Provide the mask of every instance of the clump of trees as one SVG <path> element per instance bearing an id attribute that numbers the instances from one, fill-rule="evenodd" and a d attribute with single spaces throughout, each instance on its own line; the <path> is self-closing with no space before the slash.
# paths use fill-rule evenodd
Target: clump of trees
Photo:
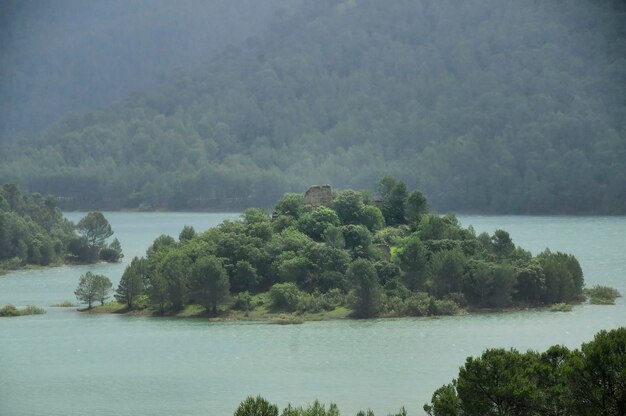
<path id="1" fill-rule="evenodd" d="M 198 234 L 190 227 L 185 227 L 177 240 L 168 236 L 157 237 L 143 259 L 135 258 L 127 268 L 117 289 L 116 299 L 130 307 L 149 307 L 160 313 L 175 312 L 190 304 L 202 304 L 210 313 L 217 314 L 221 306 L 245 311 L 261 306 L 269 310 L 301 313 L 331 310 L 341 306 L 352 309 L 354 317 L 444 315 L 457 313 L 460 308 L 480 308 L 535 307 L 561 302 L 572 303 L 583 299 L 583 272 L 574 256 L 547 250 L 536 257 L 516 246 L 506 231 L 496 230 L 493 235 L 475 233 L 471 228 L 463 228 L 453 215 L 440 216 L 430 212 L 425 198 L 420 191 L 409 192 L 404 183 L 387 175 L 380 180 L 377 195 L 349 190 L 336 192 L 330 205 L 314 207 L 305 203 L 303 194 L 286 194 L 277 203 L 272 216 L 259 209 L 247 209 L 238 221 L 226 221 L 214 228 Z"/>
<path id="2" fill-rule="evenodd" d="M 290 404 L 279 413 L 279 408 L 261 396 L 254 397 L 250 396 L 240 403 L 233 416 L 326 416 L 340 416 L 339 410 L 336 404 L 332 403 L 328 407 L 316 400 L 311 405 L 304 407 L 295 407 Z M 366 411 L 359 411 L 356 416 L 375 416 L 371 409 Z M 387 416 L 408 416 L 406 411 L 403 407 L 398 413 Z"/>
<path id="3" fill-rule="evenodd" d="M 101 212 L 89 212 L 85 217 L 80 220 L 76 226 L 76 231 L 79 235 L 71 239 L 68 245 L 68 250 L 73 259 L 85 263 L 92 263 L 100 260 L 108 262 L 119 262 L 123 256 L 121 245 L 118 239 L 114 238 L 110 244 L 106 244 L 106 240 L 113 235 L 113 231 L 108 221 Z"/>
<path id="4" fill-rule="evenodd" d="M 95 274 L 88 272 L 80 276 L 78 287 L 75 291 L 76 298 L 83 303 L 87 303 L 88 309 L 92 309 L 92 303 L 98 301 L 103 305 L 105 301 L 109 298 L 112 291 L 112 283 L 109 278 L 103 275 Z"/>
<path id="5" fill-rule="evenodd" d="M 120 242 L 116 238 L 108 245 L 105 240 L 114 234 L 106 218 L 99 212 L 90 213 L 75 226 L 72 222 L 64 218 L 53 196 L 43 196 L 37 193 L 23 193 L 17 184 L 12 183 L 3 185 L 0 189 L 0 270 L 19 268 L 26 264 L 47 265 L 61 263 L 65 261 L 88 263 L 99 261 L 116 262 L 123 256 Z"/>
<path id="6" fill-rule="evenodd" d="M 479 357 L 468 357 L 464 366 L 460 368 L 458 377 L 449 384 L 443 386 L 434 392 L 431 403 L 424 406 L 424 410 L 432 416 L 509 415 L 513 416 L 542 415 L 558 415 L 589 416 L 593 415 L 622 416 L 626 414 L 626 327 L 609 331 L 602 331 L 596 334 L 593 341 L 583 344 L 580 350 L 570 350 L 563 346 L 554 345 L 542 353 L 531 351 L 522 353 L 515 350 L 489 349 Z"/>

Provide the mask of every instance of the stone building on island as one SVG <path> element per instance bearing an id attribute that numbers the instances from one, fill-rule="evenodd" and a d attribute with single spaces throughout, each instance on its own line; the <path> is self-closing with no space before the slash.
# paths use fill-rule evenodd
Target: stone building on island
<path id="1" fill-rule="evenodd" d="M 304 198 L 304 202 L 314 207 L 327 206 L 331 204 L 332 200 L 332 189 L 330 185 L 314 185 L 309 188 L 306 192 Z"/>

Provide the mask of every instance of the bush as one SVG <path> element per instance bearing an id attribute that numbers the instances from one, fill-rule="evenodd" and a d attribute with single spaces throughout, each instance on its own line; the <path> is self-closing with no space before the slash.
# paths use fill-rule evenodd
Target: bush
<path id="1" fill-rule="evenodd" d="M 271 404 L 266 400 L 260 396 L 254 397 L 251 396 L 247 398 L 239 405 L 234 414 L 234 416 L 278 416 L 278 409 L 276 405 Z"/>
<path id="2" fill-rule="evenodd" d="M 20 315 L 34 315 L 45 314 L 45 310 L 43 308 L 33 305 L 28 305 L 27 307 L 21 310 L 20 311 Z"/>
<path id="3" fill-rule="evenodd" d="M 29 315 L 34 315 L 43 314 L 46 312 L 43 308 L 32 305 L 29 305 L 23 309 L 18 309 L 13 305 L 8 304 L 1 308 L 0 309 L 0 317 L 11 317 Z"/>
<path id="4" fill-rule="evenodd" d="M 409 297 L 405 300 L 405 304 L 404 313 L 410 316 L 426 316 L 429 314 L 431 299 L 426 293 L 422 292 L 415 292 Z"/>
<path id="5" fill-rule="evenodd" d="M 67 300 L 64 301 L 60 303 L 56 304 L 49 305 L 52 307 L 74 307 L 79 305 L 77 304 Z"/>
<path id="6" fill-rule="evenodd" d="M 269 295 L 271 303 L 271 307 L 276 310 L 294 311 L 297 310 L 300 299 L 301 292 L 294 283 L 280 283 L 272 286 L 269 292 Z"/>
<path id="7" fill-rule="evenodd" d="M 142 310 L 148 308 L 150 305 L 150 300 L 148 295 L 146 294 L 141 294 L 136 297 L 133 303 L 133 308 L 137 310 Z"/>
<path id="8" fill-rule="evenodd" d="M 8 304 L 1 308 L 0 309 L 0 317 L 9 317 L 20 316 L 20 312 L 19 311 L 14 305 Z"/>
<path id="9" fill-rule="evenodd" d="M 15 270 L 21 267 L 22 265 L 22 260 L 18 257 L 14 257 L 9 259 L 1 261 L 0 262 L 0 273 L 4 270 Z"/>
<path id="10" fill-rule="evenodd" d="M 346 303 L 346 297 L 344 293 L 339 289 L 332 289 L 326 293 L 322 294 L 320 298 L 320 302 L 323 309 L 328 310 L 332 310 Z"/>
<path id="11" fill-rule="evenodd" d="M 322 305 L 319 297 L 306 293 L 300 293 L 298 299 L 296 309 L 298 313 L 306 313 L 304 312 L 317 313 L 322 310 Z"/>
<path id="12" fill-rule="evenodd" d="M 119 252 L 117 250 L 110 248 L 102 248 L 99 253 L 99 256 L 100 260 L 110 263 L 115 263 L 119 262 L 121 257 Z"/>
<path id="13" fill-rule="evenodd" d="M 238 294 L 233 297 L 232 309 L 244 311 L 248 311 L 252 309 L 252 298 L 249 292 L 245 291 Z"/>
<path id="14" fill-rule="evenodd" d="M 551 306 L 550 311 L 555 312 L 568 312 L 572 310 L 572 305 L 565 303 L 558 303 Z"/>
<path id="15" fill-rule="evenodd" d="M 307 408 L 301 408 L 303 407 L 295 408 L 290 405 L 281 412 L 281 416 L 339 416 L 340 414 L 336 404 L 331 403 L 328 409 L 326 409 L 325 405 L 321 404 L 317 400 Z"/>
<path id="16" fill-rule="evenodd" d="M 382 310 L 386 313 L 393 315 L 401 315 L 405 314 L 405 303 L 402 298 L 392 295 L 383 295 L 382 304 Z"/>
<path id="17" fill-rule="evenodd" d="M 448 299 L 442 300 L 434 300 L 433 305 L 434 303 L 434 310 L 430 312 L 436 315 L 456 315 L 459 310 L 459 305 L 452 300 Z"/>
<path id="18" fill-rule="evenodd" d="M 594 287 L 585 289 L 584 292 L 590 299 L 590 304 L 603 305 L 610 305 L 614 304 L 616 298 L 621 296 L 620 292 L 613 288 L 605 286 L 596 285 Z"/>

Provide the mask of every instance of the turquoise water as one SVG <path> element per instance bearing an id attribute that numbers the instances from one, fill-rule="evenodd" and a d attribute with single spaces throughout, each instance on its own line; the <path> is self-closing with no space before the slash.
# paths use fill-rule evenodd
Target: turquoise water
<path id="1" fill-rule="evenodd" d="M 344 416 L 369 407 L 382 416 L 405 405 L 411 415 L 423 414 L 421 407 L 435 388 L 453 379 L 465 358 L 491 346 L 540 349 L 557 343 L 575 347 L 591 339 L 596 331 L 626 325 L 626 302 L 621 297 L 615 306 L 582 305 L 567 313 L 529 311 L 428 319 L 316 322 L 287 326 L 247 323 L 212 323 L 197 319 L 142 318 L 107 315 L 84 315 L 67 308 L 52 308 L 47 305 L 71 299 L 80 275 L 89 269 L 107 275 L 116 285 L 126 264 L 135 255 L 142 255 L 152 240 L 162 232 L 175 236 L 186 223 L 201 231 L 227 218 L 237 218 L 236 214 L 132 213 L 106 213 L 126 253 L 123 264 L 63 267 L 16 272 L 0 277 L 0 303 L 45 305 L 48 314 L 0 320 L 0 415 L 95 415 L 122 414 L 145 415 L 231 415 L 239 402 L 248 395 L 259 393 L 283 407 L 289 402 L 302 405 L 317 399 L 337 402 Z M 463 225 L 473 225 L 478 232 L 508 229 L 516 243 L 536 253 L 546 248 L 574 253 L 582 264 L 588 286 L 598 283 L 614 286 L 626 295 L 626 217 L 460 216 Z M 83 214 L 69 213 L 73 221 Z"/>

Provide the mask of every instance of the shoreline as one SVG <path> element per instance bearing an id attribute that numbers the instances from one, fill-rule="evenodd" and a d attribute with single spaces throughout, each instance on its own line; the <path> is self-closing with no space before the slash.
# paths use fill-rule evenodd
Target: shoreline
<path id="1" fill-rule="evenodd" d="M 419 316 L 384 314 L 370 318 L 356 318 L 352 316 L 352 310 L 345 307 L 340 307 L 333 310 L 313 313 L 281 312 L 272 312 L 261 307 L 247 312 L 230 310 L 226 311 L 220 311 L 217 315 L 207 314 L 205 310 L 198 305 L 192 305 L 176 313 L 159 314 L 149 309 L 133 310 L 128 310 L 126 306 L 115 302 L 110 302 L 103 305 L 94 306 L 90 309 L 84 308 L 75 309 L 80 313 L 97 314 L 113 314 L 131 317 L 170 318 L 181 319 L 204 319 L 210 322 L 251 322 L 271 324 L 300 324 L 308 322 L 343 320 L 365 321 L 395 319 L 416 318 L 424 318 L 437 319 L 442 317 L 457 316 L 480 315 L 503 313 L 530 312 L 534 311 L 555 312 L 570 312 L 571 308 L 565 310 L 555 309 L 555 305 L 550 305 L 538 307 L 517 307 L 497 309 L 492 308 L 478 309 L 465 308 L 452 315 L 427 315 Z M 582 304 L 587 302 L 568 304 L 570 307 Z"/>

